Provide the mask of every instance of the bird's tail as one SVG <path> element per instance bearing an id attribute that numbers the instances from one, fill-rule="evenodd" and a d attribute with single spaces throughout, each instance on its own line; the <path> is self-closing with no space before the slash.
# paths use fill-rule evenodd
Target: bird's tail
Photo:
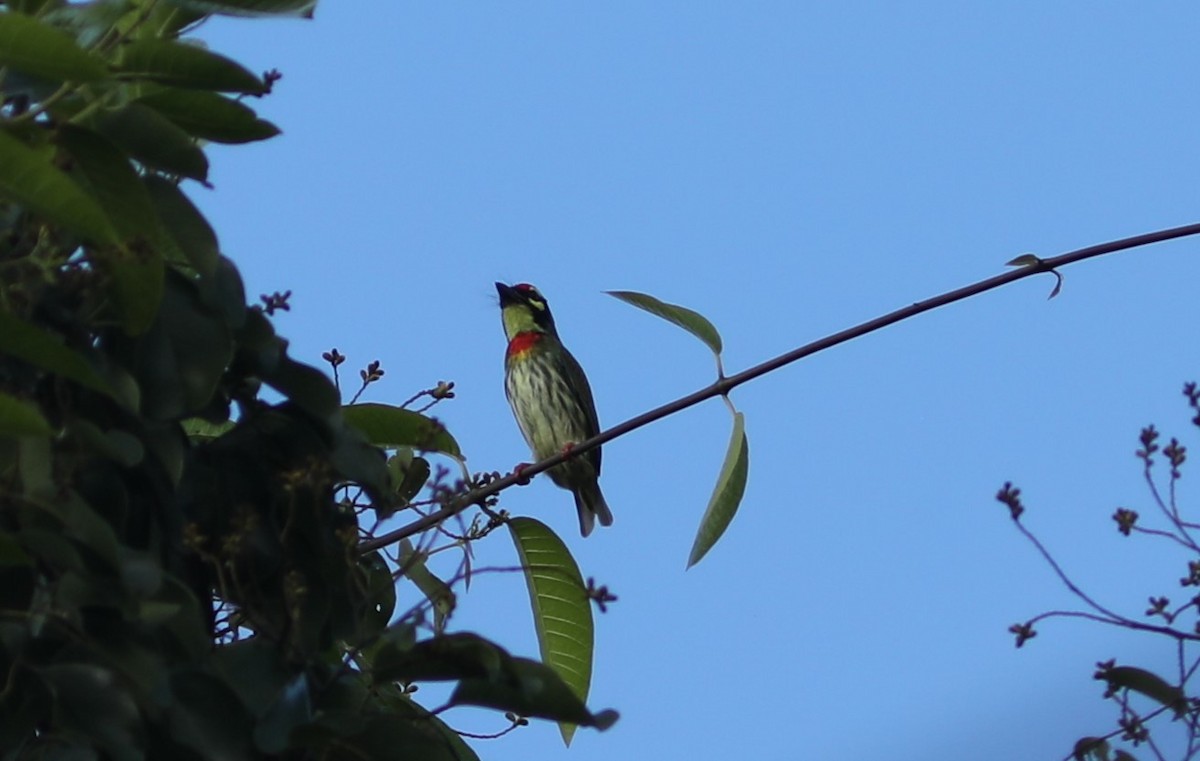
<path id="1" fill-rule="evenodd" d="M 597 517 L 602 526 L 610 526 L 613 522 L 613 516 L 602 494 L 597 480 L 592 480 L 589 484 L 585 485 L 574 491 L 575 500 L 582 536 L 586 537 L 593 531 Z"/>

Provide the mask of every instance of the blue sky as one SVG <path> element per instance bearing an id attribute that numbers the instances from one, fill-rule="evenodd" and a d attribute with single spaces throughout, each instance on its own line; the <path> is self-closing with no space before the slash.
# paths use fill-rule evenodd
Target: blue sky
<path id="1" fill-rule="evenodd" d="M 312 22 L 227 20 L 205 26 L 198 36 L 256 70 L 279 68 L 285 77 L 260 108 L 285 134 L 261 145 L 212 149 L 214 191 L 194 191 L 254 295 L 291 289 L 293 309 L 276 320 L 296 356 L 313 362 L 335 345 L 355 368 L 379 358 L 388 374 L 365 398 L 396 403 L 442 379 L 455 381 L 459 397 L 437 409 L 477 470 L 506 470 L 529 457 L 502 395 L 502 335 L 492 281 L 534 282 L 551 301 L 563 338 L 588 371 L 604 424 L 609 426 L 710 382 L 712 358 L 691 336 L 601 293 L 634 289 L 702 311 L 723 333 L 730 372 L 893 309 L 994 274 L 1021 252 L 1050 256 L 1085 245 L 1200 220 L 1200 103 L 1195 96 L 1200 18 L 1191 4 L 811 4 L 763 3 L 324 3 Z M 1066 270 L 1062 296 L 1047 302 L 1051 278 L 1033 278 L 844 344 L 736 390 L 751 445 L 750 486 L 728 535 L 696 569 L 683 568 L 728 438 L 729 414 L 715 401 L 607 444 L 602 483 L 617 523 L 581 541 L 569 495 L 544 480 L 505 494 L 504 508 L 544 519 L 569 543 L 583 570 L 621 598 L 599 622 L 592 706 L 623 712 L 609 733 L 580 732 L 569 752 L 544 722 L 475 747 L 486 759 L 738 758 L 1063 758 L 1077 737 L 1108 731 L 1117 714 L 1090 674 L 1107 657 L 1168 672 L 1175 656 L 1168 642 L 1068 620 L 1049 624 L 1018 652 L 1005 628 L 1044 610 L 1077 607 L 992 497 L 1006 479 L 1023 487 L 1029 524 L 1078 582 L 1118 609 L 1137 616 L 1150 594 L 1178 597 L 1188 555 L 1161 541 L 1120 538 L 1109 517 L 1118 505 L 1154 512 L 1132 450 L 1145 423 L 1196 443 L 1179 387 L 1198 378 L 1193 327 L 1200 241 L 1184 240 L 1088 261 Z M 452 621 L 528 656 L 538 649 L 520 576 L 479 576 Z M 515 553 L 502 533 L 477 548 L 480 565 L 512 565 Z M 497 732 L 502 718 L 458 710 L 445 718 L 467 732 Z M 1200 511 L 1186 472 L 1180 501 Z"/>

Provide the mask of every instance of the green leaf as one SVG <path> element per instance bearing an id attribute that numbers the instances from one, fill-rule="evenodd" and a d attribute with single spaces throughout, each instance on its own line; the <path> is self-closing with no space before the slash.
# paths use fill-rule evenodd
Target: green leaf
<path id="1" fill-rule="evenodd" d="M 387 461 L 387 467 L 395 487 L 395 497 L 403 504 L 410 502 L 424 487 L 430 476 L 431 468 L 427 459 L 420 457 L 414 457 L 411 448 L 399 448 Z"/>
<path id="2" fill-rule="evenodd" d="M 327 420 L 338 412 L 340 402 L 337 391 L 332 382 L 318 369 L 284 356 L 275 367 L 262 373 L 263 380 L 313 416 L 321 420 Z M 383 456 L 381 452 L 378 458 L 379 469 L 386 476 Z"/>
<path id="3" fill-rule="evenodd" d="M 251 757 L 249 743 L 254 723 L 236 694 L 224 680 L 198 669 L 180 670 L 171 675 L 169 682 L 172 699 L 169 705 L 170 725 L 173 739 L 195 752 L 202 758 L 221 758 L 238 759 Z"/>
<path id="4" fill-rule="evenodd" d="M 1042 264 L 1042 259 L 1033 254 L 1027 253 L 1014 258 L 1007 262 L 1006 261 L 1006 266 L 1026 267 L 1031 266 L 1036 266 Z"/>
<path id="5" fill-rule="evenodd" d="M 258 117 L 252 109 L 233 99 L 211 92 L 195 90 L 169 89 L 140 98 L 136 101 L 157 111 L 194 137 L 222 143 L 238 144 L 267 139 L 279 134 L 280 130 L 273 124 Z"/>
<path id="6" fill-rule="evenodd" d="M 318 0 L 168 0 L 174 5 L 199 13 L 238 16 L 310 16 Z"/>
<path id="7" fill-rule="evenodd" d="M 251 94 L 263 94 L 268 90 L 263 80 L 232 60 L 198 46 L 157 39 L 146 39 L 131 43 L 123 49 L 118 69 L 124 76 L 150 79 L 163 84 L 205 90 Z"/>
<path id="8" fill-rule="evenodd" d="M 55 729 L 67 736 L 80 736 L 103 749 L 114 759 L 132 759 L 138 756 L 131 750 L 136 747 L 141 723 L 137 704 L 123 686 L 121 679 L 107 669 L 89 663 L 56 663 L 37 670 L 49 686 L 54 700 Z"/>
<path id="9" fill-rule="evenodd" d="M 400 570 L 425 596 L 430 603 L 434 613 L 434 634 L 441 634 L 449 617 L 453 612 L 457 603 L 456 595 L 446 583 L 429 571 L 426 565 L 427 555 L 416 551 L 411 542 L 406 538 L 401 541 L 401 549 L 399 561 Z"/>
<path id="10" fill-rule="evenodd" d="M 280 754 L 290 750 L 290 739 L 293 731 L 309 722 L 313 715 L 312 697 L 307 677 L 304 673 L 298 673 L 281 690 L 277 699 L 259 719 L 253 735 L 256 747 L 268 754 Z"/>
<path id="11" fill-rule="evenodd" d="M 1088 761 L 1089 756 L 1095 761 L 1109 761 L 1109 755 L 1110 747 L 1108 743 L 1104 738 L 1092 737 L 1082 737 L 1077 741 L 1073 750 L 1073 757 L 1075 761 Z"/>
<path id="12" fill-rule="evenodd" d="M 195 442 L 208 442 L 218 438 L 234 428 L 236 424 L 231 419 L 218 423 L 214 423 L 198 418 L 189 418 L 180 422 L 186 437 Z"/>
<path id="13" fill-rule="evenodd" d="M 366 607 L 362 617 L 362 636 L 378 642 L 378 635 L 384 631 L 395 609 L 396 601 L 396 585 L 389 566 L 381 552 L 374 552 L 359 558 L 358 567 Z"/>
<path id="14" fill-rule="evenodd" d="M 521 658 L 511 658 L 505 665 L 502 679 L 471 678 L 462 680 L 451 696 L 451 703 L 476 705 L 514 712 L 522 716 L 541 718 L 604 730 L 613 725 L 619 717 L 616 711 L 606 710 L 592 714 L 552 667 L 533 660 Z"/>
<path id="15" fill-rule="evenodd" d="M 169 270 L 160 310 L 154 323 L 140 340 L 133 370 L 142 391 L 142 415 L 157 420 L 167 420 L 194 415 L 208 405 L 233 356 L 233 342 L 230 330 L 213 310 L 200 303 L 194 282 L 173 271 Z"/>
<path id="16" fill-rule="evenodd" d="M 591 605 L 581 573 L 565 544 L 548 526 L 533 518 L 512 518 L 508 524 L 526 578 L 542 661 L 554 669 L 582 703 L 586 703 L 592 671 L 594 651 L 594 626 Z M 565 744 L 569 746 L 576 728 L 572 723 L 560 723 L 559 727 Z"/>
<path id="17" fill-rule="evenodd" d="M 688 561 L 689 568 L 699 562 L 721 537 L 736 513 L 744 493 L 748 471 L 748 442 L 745 434 L 743 413 L 737 411 L 734 415 L 734 426 L 724 462 L 713 493 L 700 524 Z"/>
<path id="18" fill-rule="evenodd" d="M 24 567 L 33 565 L 33 561 L 15 536 L 8 532 L 0 532 L 0 568 Z"/>
<path id="19" fill-rule="evenodd" d="M 48 157 L 33 150 L 6 132 L 0 129 L 0 194 L 28 207 L 51 223 L 57 224 L 96 243 L 116 243 L 116 234 L 101 207 L 73 181 L 50 163 Z"/>
<path id="20" fill-rule="evenodd" d="M 346 421 L 361 431 L 372 444 L 385 448 L 410 447 L 418 450 L 439 452 L 462 460 L 461 451 L 456 441 L 439 422 L 421 414 L 390 405 L 374 403 L 361 403 L 344 406 L 342 410 Z"/>
<path id="21" fill-rule="evenodd" d="M 162 224 L 166 234 L 198 273 L 205 276 L 212 275 L 216 269 L 220 254 L 218 241 L 214 231 L 203 215 L 176 184 L 156 175 L 148 175 L 142 179 Z M 241 302 L 244 307 L 244 297 Z"/>
<path id="22" fill-rule="evenodd" d="M 140 236 L 156 243 L 160 236 L 157 218 L 148 193 L 124 153 L 118 150 L 111 142 L 94 131 L 68 124 L 58 127 L 56 141 L 69 154 L 117 232 L 124 241 Z"/>
<path id="23" fill-rule="evenodd" d="M 55 489 L 53 475 L 53 460 L 50 443 L 43 437 L 25 437 L 18 440 L 18 471 L 22 489 L 21 493 L 34 500 L 53 500 Z"/>
<path id="24" fill-rule="evenodd" d="M 412 644 L 401 641 L 388 640 L 375 655 L 372 676 L 377 684 L 385 682 L 445 681 L 476 677 L 488 679 L 500 678 L 507 662 L 512 659 L 507 651 L 476 634 L 463 632 L 442 635 Z"/>
<path id="25" fill-rule="evenodd" d="M 98 252 L 96 258 L 110 278 L 113 297 L 126 333 L 134 336 L 143 334 L 153 323 L 162 303 L 164 288 L 165 264 L 155 247 L 142 244 L 108 249 Z"/>
<path id="26" fill-rule="evenodd" d="M 21 14 L 8 12 L 0 14 L 0 66 L 7 66 L 38 78 L 53 81 L 92 82 L 108 76 L 104 61 L 81 49 L 68 34 Z"/>
<path id="27" fill-rule="evenodd" d="M 30 364 L 73 381 L 93 390 L 112 396 L 114 392 L 81 355 L 65 345 L 60 338 L 36 326 L 26 323 L 7 313 L 0 312 L 0 352 L 20 359 Z"/>
<path id="28" fill-rule="evenodd" d="M 41 413 L 37 406 L 0 391 L 0 436 L 22 437 L 27 436 L 48 437 L 53 433 L 53 429 Z"/>
<path id="29" fill-rule="evenodd" d="M 96 122 L 97 129 L 119 147 L 147 167 L 205 182 L 207 177 L 208 162 L 203 152 L 186 132 L 155 110 L 138 103 L 130 103 L 122 107 L 101 115 Z"/>
<path id="30" fill-rule="evenodd" d="M 1154 673 L 1136 667 L 1122 666 L 1114 666 L 1101 671 L 1096 677 L 1106 680 L 1111 689 L 1128 689 L 1142 694 L 1180 714 L 1186 709 L 1187 697 L 1181 688 L 1171 685 Z"/>
<path id="31" fill-rule="evenodd" d="M 607 291 L 608 294 L 660 317 L 681 327 L 701 340 L 718 356 L 722 351 L 722 340 L 716 328 L 705 317 L 690 309 L 680 306 L 663 302 L 649 295 L 630 291 Z"/>

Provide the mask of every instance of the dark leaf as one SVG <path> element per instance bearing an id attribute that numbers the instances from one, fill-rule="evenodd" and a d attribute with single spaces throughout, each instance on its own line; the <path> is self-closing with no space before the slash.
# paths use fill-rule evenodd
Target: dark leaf
<path id="1" fill-rule="evenodd" d="M 498 678 L 468 678 L 461 681 L 451 696 L 452 703 L 476 705 L 514 712 L 523 716 L 548 719 L 563 723 L 607 729 L 617 721 L 617 711 L 605 710 L 593 715 L 551 667 L 533 660 L 521 658 L 512 658 L 505 663 L 504 673 Z"/>
<path id="2" fill-rule="evenodd" d="M 145 245 L 130 245 L 121 247 L 111 247 L 96 252 L 96 259 L 110 279 L 113 297 L 125 331 L 130 335 L 140 335 L 150 327 L 158 313 L 163 297 L 165 269 L 165 264 L 159 253 L 154 247 Z"/>
<path id="3" fill-rule="evenodd" d="M 100 205 L 64 174 L 52 165 L 48 154 L 36 152 L 3 130 L 0 130 L 0 194 L 26 206 L 50 222 L 59 225 L 96 243 L 116 243 L 116 233 Z"/>
<path id="4" fill-rule="evenodd" d="M 170 0 L 171 4 L 200 13 L 239 16 L 309 16 L 317 0 Z"/>
<path id="5" fill-rule="evenodd" d="M 39 669 L 40 676 L 49 684 L 54 697 L 54 723 L 59 732 L 81 736 L 108 752 L 114 759 L 131 761 L 142 758 L 134 734 L 140 719 L 137 705 L 113 672 L 99 666 L 87 663 L 58 663 Z"/>
<path id="6" fill-rule="evenodd" d="M 188 134 L 160 113 L 140 103 L 130 103 L 98 116 L 95 128 L 135 159 L 150 168 L 205 182 L 208 170 L 208 162 L 203 152 Z"/>
<path id="7" fill-rule="evenodd" d="M 392 644 L 381 648 L 375 655 L 373 677 L 376 683 L 399 681 L 405 682 L 454 680 L 470 677 L 497 678 L 502 672 L 505 664 L 511 657 L 504 649 L 474 634 L 468 633 L 453 633 L 432 638 L 407 646 Z"/>
<path id="8" fill-rule="evenodd" d="M 201 275 L 211 275 L 216 268 L 219 256 L 219 246 L 215 233 L 204 217 L 183 192 L 174 183 L 155 175 L 147 175 L 143 180 L 166 235 L 170 238 L 192 267 Z M 240 303 L 243 308 L 245 304 L 244 296 Z"/>
<path id="9" fill-rule="evenodd" d="M 62 125 L 57 132 L 56 142 L 69 154 L 90 188 L 95 199 L 105 211 L 111 223 L 124 242 L 139 237 L 156 243 L 161 235 L 148 193 L 124 154 L 111 142 L 94 131 L 71 125 Z"/>
<path id="10" fill-rule="evenodd" d="M 118 70 L 125 76 L 146 78 L 163 84 L 196 89 L 249 94 L 261 94 L 266 92 L 266 85 L 261 79 L 234 61 L 195 45 L 158 39 L 144 39 L 129 44 L 123 50 Z"/>
<path id="11" fill-rule="evenodd" d="M 1178 687 L 1171 685 L 1154 673 L 1136 667 L 1122 666 L 1114 666 L 1103 671 L 1098 676 L 1107 681 L 1111 688 L 1128 689 L 1142 694 L 1161 704 L 1174 710 L 1179 714 L 1186 708 L 1186 697 L 1183 691 Z"/>
<path id="12" fill-rule="evenodd" d="M 137 102 L 156 110 L 194 137 L 224 143 L 244 143 L 267 139 L 281 133 L 276 126 L 258 117 L 253 110 L 239 102 L 215 93 L 197 90 L 169 89 L 140 98 Z"/>
<path id="13" fill-rule="evenodd" d="M 53 429 L 41 413 L 37 406 L 29 402 L 22 400 L 0 391 L 0 436 L 22 437 L 29 436 L 48 437 L 53 433 Z"/>
<path id="14" fill-rule="evenodd" d="M 107 382 L 101 378 L 83 356 L 63 344 L 60 338 L 36 326 L 22 321 L 4 312 L 0 312 L 0 352 L 22 360 L 30 364 L 110 396 L 114 393 Z"/>
<path id="15" fill-rule="evenodd" d="M 59 30 L 18 13 L 1 13 L 0 18 L 0 66 L 7 66 L 41 79 L 54 81 L 91 82 L 104 78 L 108 74 L 103 61 L 80 48 L 70 36 Z"/>
<path id="16" fill-rule="evenodd" d="M 250 744 L 253 722 L 238 698 L 225 681 L 198 669 L 176 671 L 171 677 L 169 686 L 172 699 L 169 709 L 169 719 L 172 735 L 176 741 L 195 752 L 202 758 L 219 758 L 234 761 L 252 758 Z"/>

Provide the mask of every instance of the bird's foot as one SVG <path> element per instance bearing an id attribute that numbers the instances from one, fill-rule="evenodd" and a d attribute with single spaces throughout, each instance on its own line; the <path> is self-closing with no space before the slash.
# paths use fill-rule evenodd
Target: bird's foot
<path id="1" fill-rule="evenodd" d="M 531 466 L 531 463 L 519 463 L 514 468 L 512 474 L 517 477 L 516 483 L 519 485 L 529 485 L 531 478 L 523 475 L 523 471 L 527 468 Z"/>

